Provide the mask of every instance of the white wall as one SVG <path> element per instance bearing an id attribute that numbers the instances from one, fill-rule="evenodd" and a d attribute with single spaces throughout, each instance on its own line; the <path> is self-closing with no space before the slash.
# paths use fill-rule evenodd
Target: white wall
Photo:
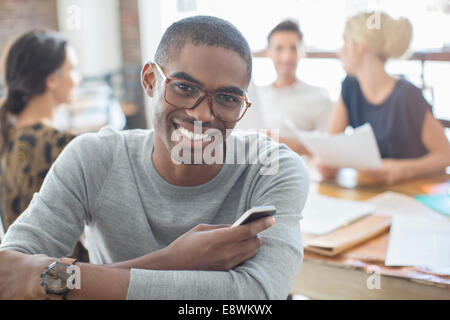
<path id="1" fill-rule="evenodd" d="M 106 73 L 118 70 L 122 67 L 122 58 L 120 32 L 120 25 L 119 4 L 118 0 L 57 0 L 59 28 L 61 32 L 75 48 L 79 59 L 79 69 L 83 76 L 100 76 Z"/>

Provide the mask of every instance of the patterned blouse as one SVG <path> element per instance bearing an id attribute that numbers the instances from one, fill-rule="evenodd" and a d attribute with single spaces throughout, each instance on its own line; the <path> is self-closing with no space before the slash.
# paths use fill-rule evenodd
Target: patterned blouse
<path id="1" fill-rule="evenodd" d="M 6 232 L 9 227 L 28 206 L 32 199 L 34 193 L 39 191 L 44 179 L 52 164 L 64 148 L 75 136 L 71 133 L 59 131 L 43 124 L 37 124 L 33 125 L 20 127 L 12 127 L 9 132 L 8 146 L 0 160 L 0 174 L 2 209 L 2 221 Z M 81 244 L 77 244 L 74 254 L 77 255 Z"/>

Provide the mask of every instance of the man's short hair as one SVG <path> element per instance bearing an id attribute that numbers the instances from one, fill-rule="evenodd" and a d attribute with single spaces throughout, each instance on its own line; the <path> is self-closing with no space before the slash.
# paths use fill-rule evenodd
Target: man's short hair
<path id="1" fill-rule="evenodd" d="M 298 34 L 301 42 L 303 38 L 303 35 L 299 27 L 298 23 L 295 22 L 291 20 L 285 20 L 280 23 L 274 28 L 272 29 L 267 38 L 268 42 L 270 42 L 270 39 L 273 34 L 277 32 L 284 32 L 288 31 L 289 32 L 293 32 Z"/>
<path id="2" fill-rule="evenodd" d="M 205 45 L 225 48 L 236 52 L 247 62 L 247 73 L 248 81 L 250 81 L 252 69 L 252 56 L 250 48 L 247 41 L 238 29 L 230 23 L 220 18 L 209 16 L 192 16 L 173 23 L 164 33 L 157 49 L 155 56 L 155 61 L 161 65 L 165 65 L 169 60 L 177 58 L 177 53 L 179 53 L 186 43 L 191 43 L 195 45 Z"/>

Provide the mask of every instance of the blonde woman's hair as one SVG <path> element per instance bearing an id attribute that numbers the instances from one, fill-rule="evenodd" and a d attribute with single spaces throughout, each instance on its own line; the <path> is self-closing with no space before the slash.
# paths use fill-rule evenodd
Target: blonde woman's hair
<path id="1" fill-rule="evenodd" d="M 352 40 L 365 46 L 382 60 L 385 61 L 390 58 L 397 58 L 403 56 L 408 49 L 410 45 L 412 37 L 412 26 L 409 20 L 405 18 L 394 19 L 385 13 L 377 11 L 373 12 L 367 12 L 358 14 L 348 19 L 345 26 L 344 37 Z"/>

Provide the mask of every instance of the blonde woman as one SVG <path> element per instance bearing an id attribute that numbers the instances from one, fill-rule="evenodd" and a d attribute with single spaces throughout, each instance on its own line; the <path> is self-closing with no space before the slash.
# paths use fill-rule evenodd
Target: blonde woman
<path id="1" fill-rule="evenodd" d="M 385 63 L 390 58 L 402 57 L 409 47 L 412 36 L 412 26 L 406 18 L 393 19 L 385 13 L 374 12 L 359 14 L 350 18 L 346 23 L 344 34 L 344 44 L 338 55 L 348 75 L 342 83 L 341 95 L 333 110 L 328 130 L 330 134 L 342 133 L 347 126 L 357 127 L 366 123 L 370 123 L 374 131 L 379 149 L 383 159 L 381 169 L 363 171 L 380 183 L 391 184 L 398 181 L 432 173 L 444 172 L 446 167 L 450 165 L 450 145 L 445 135 L 443 126 L 432 114 L 431 107 L 424 98 L 420 89 L 404 79 L 391 76 L 385 70 Z M 331 178 L 339 169 L 319 164 L 319 170 L 325 178 Z M 379 15 L 379 24 L 375 26 L 369 24 L 374 15 Z"/>

